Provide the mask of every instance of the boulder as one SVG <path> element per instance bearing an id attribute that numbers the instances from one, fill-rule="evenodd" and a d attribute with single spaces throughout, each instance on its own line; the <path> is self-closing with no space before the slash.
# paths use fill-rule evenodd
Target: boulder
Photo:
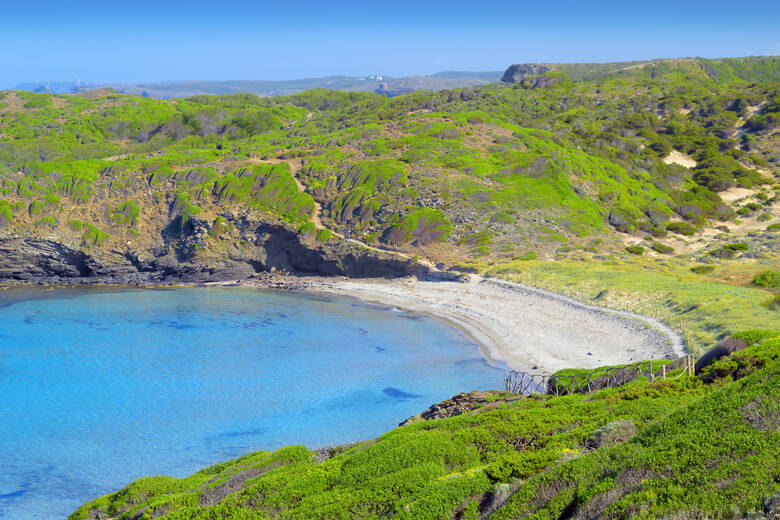
<path id="1" fill-rule="evenodd" d="M 696 361 L 695 368 L 695 372 L 698 374 L 701 370 L 723 357 L 731 354 L 748 346 L 747 341 L 729 338 L 722 341 L 713 348 L 704 354 Z"/>
<path id="2" fill-rule="evenodd" d="M 609 446 L 625 442 L 631 438 L 636 434 L 636 427 L 633 422 L 625 420 L 618 420 L 610 423 L 597 430 L 586 439 L 585 444 L 585 448 L 589 450 L 594 450 L 605 446 Z"/>

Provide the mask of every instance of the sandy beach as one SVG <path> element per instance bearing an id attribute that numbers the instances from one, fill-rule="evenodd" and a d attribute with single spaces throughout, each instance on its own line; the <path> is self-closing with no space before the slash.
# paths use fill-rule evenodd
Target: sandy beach
<path id="1" fill-rule="evenodd" d="M 605 365 L 628 363 L 645 359 L 677 358 L 685 353 L 682 340 L 676 332 L 653 318 L 591 306 L 562 295 L 506 281 L 471 275 L 464 281 L 423 281 L 412 277 L 400 279 L 350 279 L 339 277 L 276 278 L 272 281 L 248 281 L 241 285 L 299 290 L 356 298 L 366 302 L 434 316 L 447 321 L 480 345 L 488 360 L 504 362 L 513 369 L 544 374 L 571 367 L 592 368 Z"/>

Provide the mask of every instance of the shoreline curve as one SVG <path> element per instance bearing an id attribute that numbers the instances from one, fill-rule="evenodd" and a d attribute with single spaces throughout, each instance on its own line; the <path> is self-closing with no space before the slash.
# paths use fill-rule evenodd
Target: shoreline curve
<path id="1" fill-rule="evenodd" d="M 503 363 L 510 369 L 546 374 L 565 368 L 594 368 L 607 365 L 625 364 L 646 359 L 666 359 L 680 357 L 686 353 L 681 336 L 674 330 L 652 317 L 593 306 L 559 294 L 505 280 L 470 275 L 462 281 L 426 281 L 411 277 L 398 279 L 327 277 L 274 277 L 270 280 L 256 279 L 207 285 L 237 285 L 262 289 L 288 290 L 352 298 L 369 304 L 398 309 L 439 319 L 456 328 L 478 346 L 488 363 L 498 366 Z"/>

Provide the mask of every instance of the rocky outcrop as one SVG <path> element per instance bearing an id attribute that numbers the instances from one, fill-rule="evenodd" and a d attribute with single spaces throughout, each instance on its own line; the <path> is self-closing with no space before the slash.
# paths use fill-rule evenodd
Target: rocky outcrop
<path id="1" fill-rule="evenodd" d="M 399 425 L 402 426 L 417 422 L 451 417 L 476 410 L 487 406 L 492 407 L 504 402 L 509 402 L 524 398 L 522 396 L 500 391 L 474 391 L 470 393 L 461 393 L 456 395 L 449 399 L 433 405 L 423 412 L 406 420 Z"/>
<path id="2" fill-rule="evenodd" d="M 418 263 L 388 254 L 384 255 L 338 240 L 324 244 L 313 241 L 307 244 L 301 235 L 281 224 L 258 221 L 232 221 L 231 224 L 241 229 L 241 247 L 234 245 L 222 257 L 208 257 L 199 253 L 198 244 L 210 230 L 210 223 L 192 217 L 185 225 L 174 223 L 163 231 L 164 240 L 156 246 L 124 251 L 107 250 L 103 248 L 85 249 L 50 239 L 13 236 L 0 237 L 0 283 L 111 283 L 118 284 L 199 283 L 246 279 L 260 272 L 275 271 L 306 274 L 369 277 L 425 276 L 429 269 Z"/>
<path id="3" fill-rule="evenodd" d="M 0 280 L 35 281 L 72 278 L 81 278 L 99 276 L 103 271 L 103 267 L 82 251 L 70 248 L 54 241 L 34 238 L 0 238 Z"/>
<path id="4" fill-rule="evenodd" d="M 541 75 L 542 76 L 536 76 L 526 77 L 521 80 L 521 85 L 525 88 L 531 89 L 544 88 L 550 88 L 558 83 L 559 78 Z"/>
<path id="5" fill-rule="evenodd" d="M 553 70 L 551 66 L 540 64 L 512 64 L 505 72 L 501 80 L 502 82 L 511 83 L 518 83 L 528 76 L 534 76 L 543 74 L 546 72 Z"/>
<path id="6" fill-rule="evenodd" d="M 633 422 L 628 420 L 616 420 L 605 425 L 594 432 L 585 440 L 585 448 L 588 450 L 594 450 L 604 446 L 610 446 L 625 442 L 633 437 L 636 433 L 637 429 Z"/>
<path id="7" fill-rule="evenodd" d="M 706 367 L 723 357 L 748 347 L 747 341 L 737 339 L 727 338 L 701 356 L 696 362 L 695 367 L 695 372 L 698 374 Z"/>

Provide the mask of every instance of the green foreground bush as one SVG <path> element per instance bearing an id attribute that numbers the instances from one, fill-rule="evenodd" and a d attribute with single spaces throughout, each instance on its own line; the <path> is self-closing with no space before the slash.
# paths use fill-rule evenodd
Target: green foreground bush
<path id="1" fill-rule="evenodd" d="M 758 286 L 772 288 L 780 289 L 780 271 L 767 270 L 760 273 L 755 276 L 752 281 L 753 284 Z"/>

